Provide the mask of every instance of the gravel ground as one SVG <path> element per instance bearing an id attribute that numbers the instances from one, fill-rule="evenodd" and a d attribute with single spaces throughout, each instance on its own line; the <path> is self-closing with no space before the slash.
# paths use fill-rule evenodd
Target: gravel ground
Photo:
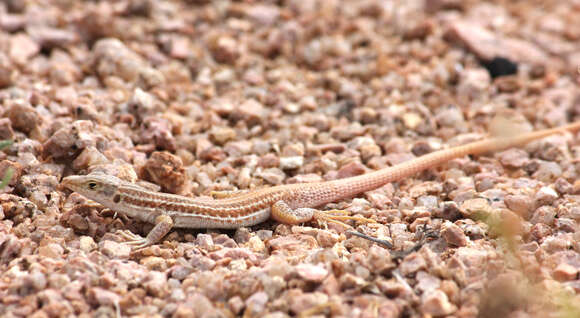
<path id="1" fill-rule="evenodd" d="M 537 130 L 580 119 L 580 1 L 469 1 L 453 0 L 393 1 L 367 0 L 207 1 L 133 0 L 105 1 L 44 0 L 5 0 L 0 2 L 0 138 L 15 141 L 0 153 L 0 176 L 9 170 L 15 172 L 0 194 L 0 314 L 5 317 L 286 317 L 290 316 L 377 317 L 580 317 L 580 193 L 579 136 L 564 134 L 545 138 L 526 147 L 478 157 L 466 157 L 356 197 L 322 207 L 342 209 L 376 220 L 378 224 L 351 224 L 365 239 L 333 224 L 282 225 L 272 221 L 234 231 L 174 230 L 161 243 L 133 254 L 115 231 L 124 228 L 144 236 L 152 226 L 123 217 L 58 185 L 63 176 L 102 171 L 156 190 L 192 196 L 208 195 L 211 191 L 259 188 L 281 184 L 327 180 L 348 177 L 395 164 L 423 154 L 486 136 L 493 118 L 502 114 Z"/>

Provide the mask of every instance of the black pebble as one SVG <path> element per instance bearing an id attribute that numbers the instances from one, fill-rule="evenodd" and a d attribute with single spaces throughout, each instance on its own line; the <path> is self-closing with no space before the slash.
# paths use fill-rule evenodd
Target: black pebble
<path id="1" fill-rule="evenodd" d="M 518 67 L 517 63 L 513 62 L 507 58 L 501 57 L 496 57 L 489 61 L 482 61 L 482 65 L 487 69 L 491 77 L 494 79 L 501 76 L 516 74 Z"/>

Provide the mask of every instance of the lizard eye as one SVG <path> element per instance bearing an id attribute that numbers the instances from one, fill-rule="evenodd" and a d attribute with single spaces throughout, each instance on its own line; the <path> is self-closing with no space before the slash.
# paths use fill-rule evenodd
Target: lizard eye
<path id="1" fill-rule="evenodd" d="M 88 185 L 89 189 L 93 190 L 97 187 L 97 183 L 95 182 L 89 182 Z"/>

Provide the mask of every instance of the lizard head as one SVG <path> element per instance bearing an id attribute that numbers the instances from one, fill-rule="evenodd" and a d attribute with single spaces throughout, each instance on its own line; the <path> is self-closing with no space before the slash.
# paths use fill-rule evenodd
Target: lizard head
<path id="1" fill-rule="evenodd" d="M 107 202 L 111 201 L 122 182 L 119 178 L 110 175 L 100 174 L 92 174 L 84 176 L 78 175 L 65 177 L 62 181 L 63 186 L 84 196 L 89 199 L 99 202 Z"/>

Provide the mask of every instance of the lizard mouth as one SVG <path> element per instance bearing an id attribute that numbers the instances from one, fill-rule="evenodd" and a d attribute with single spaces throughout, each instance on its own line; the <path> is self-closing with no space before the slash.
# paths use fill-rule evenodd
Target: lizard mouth
<path id="1" fill-rule="evenodd" d="M 63 178 L 61 184 L 62 186 L 74 191 L 75 190 L 78 188 L 78 184 L 80 180 L 80 176 L 70 176 Z"/>

